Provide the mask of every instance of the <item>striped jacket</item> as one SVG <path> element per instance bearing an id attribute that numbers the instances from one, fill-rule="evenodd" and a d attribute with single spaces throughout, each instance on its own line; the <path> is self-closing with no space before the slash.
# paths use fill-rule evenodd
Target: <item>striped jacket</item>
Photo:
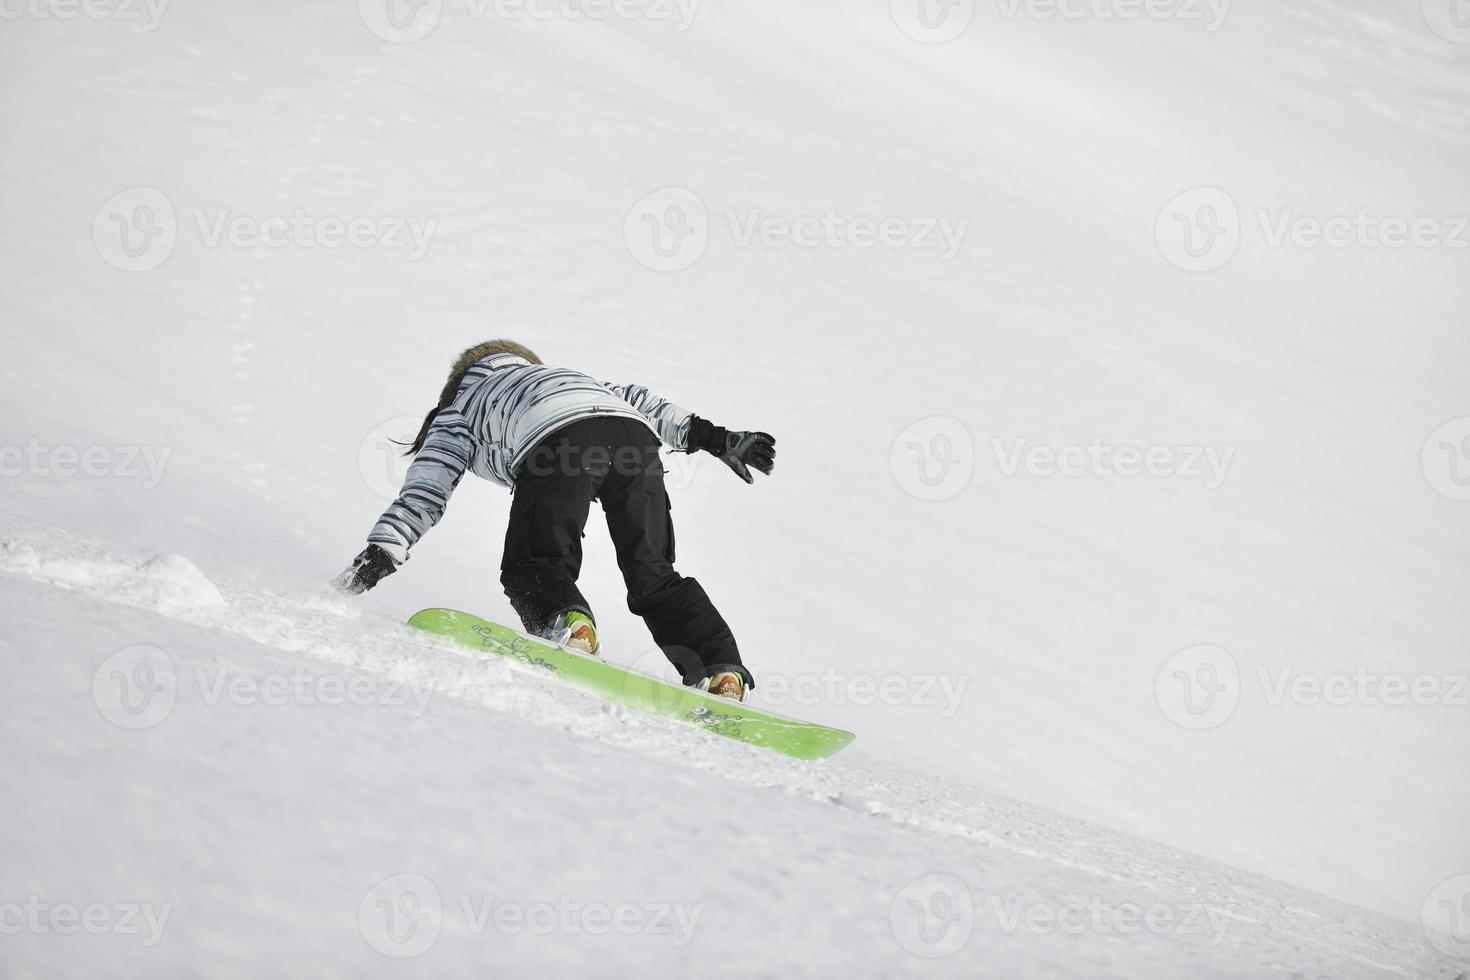
<path id="1" fill-rule="evenodd" d="M 399 496 L 382 515 L 367 540 L 381 546 L 401 564 L 411 547 L 442 518 L 450 497 L 466 471 L 507 487 L 513 487 L 516 469 L 535 446 L 550 433 L 582 418 L 607 415 L 625 417 L 646 423 L 666 445 L 685 451 L 693 414 L 637 385 L 606 385 L 577 371 L 534 364 L 512 354 L 495 354 L 480 361 L 467 371 L 454 401 L 434 418 L 421 451 L 414 457 Z"/>

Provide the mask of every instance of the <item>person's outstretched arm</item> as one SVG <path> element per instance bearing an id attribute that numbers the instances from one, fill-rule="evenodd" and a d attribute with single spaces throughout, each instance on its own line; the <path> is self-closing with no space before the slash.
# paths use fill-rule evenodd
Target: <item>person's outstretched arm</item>
<path id="1" fill-rule="evenodd" d="M 693 452 L 687 445 L 692 421 L 697 417 L 693 413 L 654 393 L 644 386 L 632 384 L 610 384 L 606 385 L 613 393 L 627 402 L 646 419 L 662 441 L 677 451 Z"/>
<path id="2" fill-rule="evenodd" d="M 407 560 L 409 549 L 442 518 L 452 494 L 468 468 L 473 450 L 473 441 L 467 421 L 456 411 L 445 409 L 432 423 L 422 448 L 414 457 L 398 497 L 382 515 L 368 537 L 368 546 L 332 584 L 339 591 L 352 595 L 368 591 Z"/>
<path id="3" fill-rule="evenodd" d="M 753 483 L 750 467 L 769 476 L 773 470 L 775 455 L 775 438 L 764 432 L 733 431 L 716 425 L 657 395 L 642 385 L 608 385 L 609 389 L 626 401 L 647 419 L 661 439 L 673 449 L 690 453 L 704 450 L 718 457 L 748 484 Z"/>

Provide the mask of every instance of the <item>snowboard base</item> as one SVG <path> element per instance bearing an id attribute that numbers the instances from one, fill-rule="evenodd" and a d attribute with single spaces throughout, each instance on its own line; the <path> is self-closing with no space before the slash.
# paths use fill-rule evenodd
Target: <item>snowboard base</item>
<path id="1" fill-rule="evenodd" d="M 693 724 L 707 731 L 799 759 L 812 760 L 829 757 L 852 742 L 855 734 L 777 715 L 631 670 L 459 611 L 432 607 L 416 613 L 407 623 L 412 627 L 448 638 L 471 649 L 503 656 L 546 670 L 574 686 L 611 700 L 652 714 Z"/>

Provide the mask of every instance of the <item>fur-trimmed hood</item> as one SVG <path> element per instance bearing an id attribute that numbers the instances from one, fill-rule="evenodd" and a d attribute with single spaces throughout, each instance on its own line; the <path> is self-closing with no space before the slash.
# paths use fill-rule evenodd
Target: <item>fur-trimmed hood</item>
<path id="1" fill-rule="evenodd" d="M 540 364 L 544 363 L 532 350 L 517 342 L 506 339 L 497 339 L 478 344 L 467 349 L 457 358 L 450 371 L 448 383 L 457 389 L 466 372 L 477 363 L 486 358 L 499 354 L 507 354 L 522 358 L 533 364 Z"/>

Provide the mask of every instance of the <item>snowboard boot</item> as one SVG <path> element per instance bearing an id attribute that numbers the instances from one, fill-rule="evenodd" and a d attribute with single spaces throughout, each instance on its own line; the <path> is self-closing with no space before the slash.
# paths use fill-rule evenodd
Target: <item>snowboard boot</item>
<path id="1" fill-rule="evenodd" d="M 553 642 L 587 654 L 596 656 L 600 649 L 594 621 L 586 614 L 575 610 L 571 610 L 556 617 L 546 634 Z"/>
<path id="2" fill-rule="evenodd" d="M 740 702 L 745 701 L 746 689 L 746 684 L 743 678 L 739 673 L 732 671 L 722 671 L 700 682 L 697 689 L 715 696 L 726 698 Z"/>

